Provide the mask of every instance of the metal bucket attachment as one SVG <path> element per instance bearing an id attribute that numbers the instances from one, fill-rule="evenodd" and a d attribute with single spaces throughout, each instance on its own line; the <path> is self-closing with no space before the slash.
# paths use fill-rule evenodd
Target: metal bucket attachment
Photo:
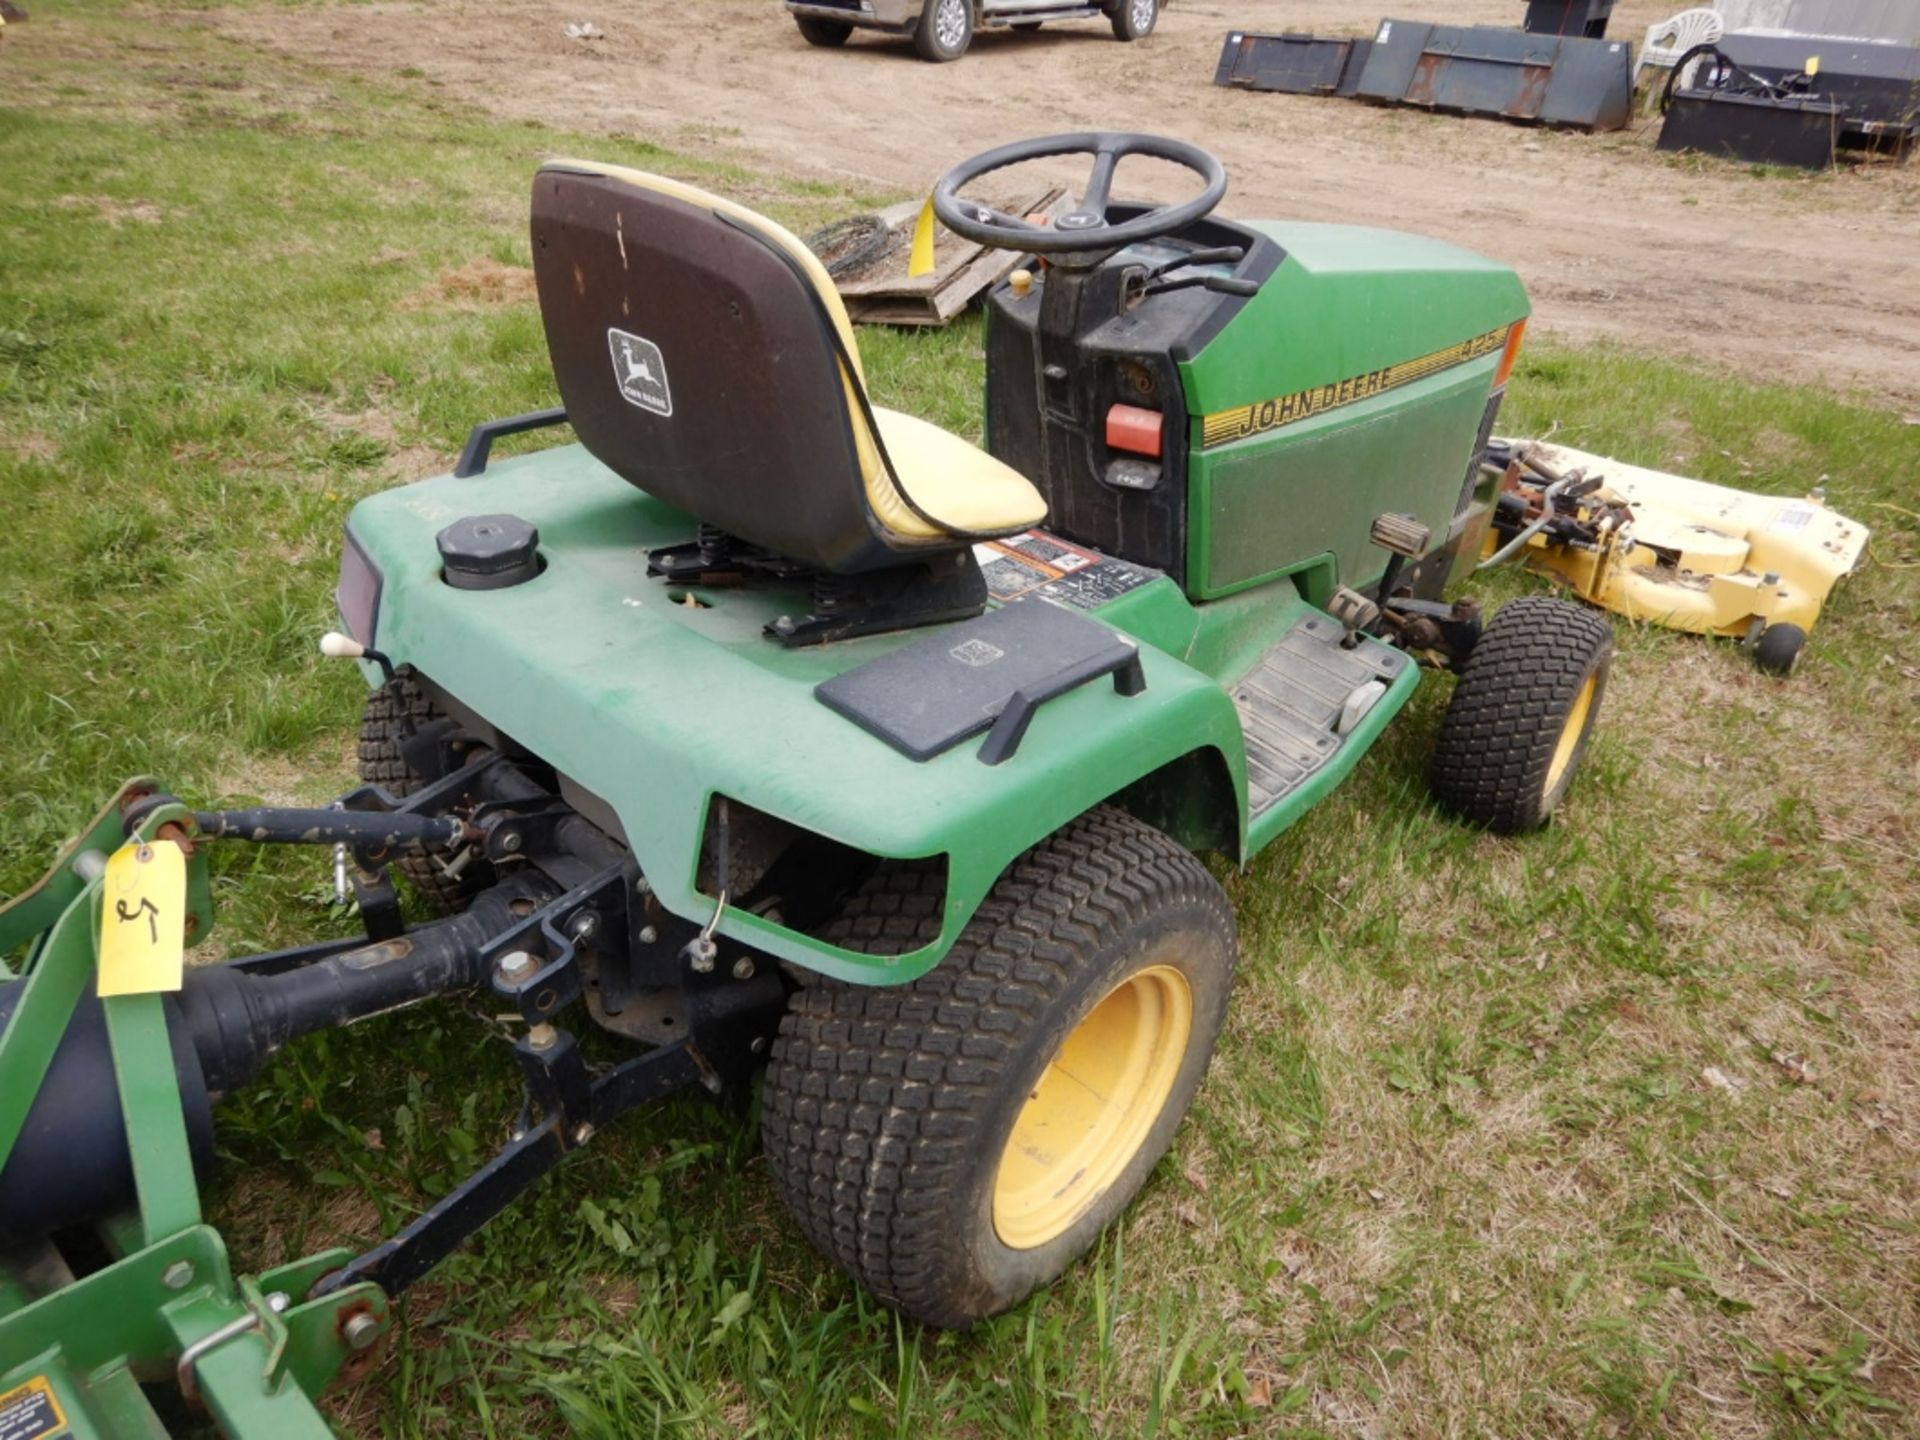
<path id="1" fill-rule="evenodd" d="M 1823 98 L 1781 99 L 1711 90 L 1684 90 L 1674 93 L 1657 146 L 1662 151 L 1694 151 L 1749 162 L 1822 169 L 1832 166 L 1845 108 Z"/>
<path id="2" fill-rule="evenodd" d="M 1459 27 L 1390 19 L 1382 22 L 1356 87 L 1358 99 L 1593 131 L 1623 129 L 1630 118 L 1632 90 L 1631 47 L 1626 42 L 1535 34 L 1493 27 Z"/>
<path id="3" fill-rule="evenodd" d="M 1616 0 L 1530 0 L 1523 28 L 1531 33 L 1558 36 L 1581 36 L 1589 38 L 1604 37 Z"/>
<path id="4" fill-rule="evenodd" d="M 1218 85 L 1278 93 L 1352 96 L 1373 41 L 1349 38 L 1329 39 L 1298 33 L 1268 34 L 1234 31 L 1227 35 L 1213 82 Z"/>

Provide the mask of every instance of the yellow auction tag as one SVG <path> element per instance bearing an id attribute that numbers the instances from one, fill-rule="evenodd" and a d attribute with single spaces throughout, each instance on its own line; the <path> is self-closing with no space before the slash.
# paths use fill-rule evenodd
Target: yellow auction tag
<path id="1" fill-rule="evenodd" d="M 101 997 L 173 991 L 182 989 L 186 906 L 186 860 L 179 846 L 169 841 L 126 844 L 108 860 L 102 890 L 98 991 Z"/>
<path id="2" fill-rule="evenodd" d="M 935 268 L 935 217 L 931 195 L 919 213 L 915 227 L 910 254 L 909 277 L 914 278 L 931 273 Z"/>

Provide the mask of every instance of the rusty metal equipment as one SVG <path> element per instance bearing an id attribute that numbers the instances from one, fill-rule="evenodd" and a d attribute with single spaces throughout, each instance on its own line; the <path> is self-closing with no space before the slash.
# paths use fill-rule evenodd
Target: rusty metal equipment
<path id="1" fill-rule="evenodd" d="M 1529 0 L 1524 29 L 1535 34 L 1600 38 L 1605 36 L 1615 0 Z"/>
<path id="2" fill-rule="evenodd" d="M 1357 99 L 1591 131 L 1619 130 L 1629 122 L 1632 97 L 1632 50 L 1626 42 L 1540 34 L 1500 28 L 1439 25 L 1388 18 L 1381 23 L 1355 88 Z"/>
<path id="3" fill-rule="evenodd" d="M 1352 97 L 1374 42 L 1364 38 L 1325 38 L 1294 32 L 1275 34 L 1235 31 L 1227 35 L 1213 82 L 1218 85 L 1267 92 Z"/>

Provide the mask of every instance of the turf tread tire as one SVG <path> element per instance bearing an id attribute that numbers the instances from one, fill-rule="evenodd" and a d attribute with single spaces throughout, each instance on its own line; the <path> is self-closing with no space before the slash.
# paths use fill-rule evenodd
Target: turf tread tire
<path id="1" fill-rule="evenodd" d="M 427 782 L 407 765 L 401 751 L 402 738 L 408 731 L 442 717 L 405 667 L 392 680 L 370 694 L 363 711 L 357 753 L 359 774 L 364 783 L 380 785 L 399 797 L 420 789 Z M 445 916 L 463 910 L 477 886 L 471 872 L 457 879 L 448 877 L 429 856 L 406 854 L 393 863 L 435 914 Z"/>
<path id="2" fill-rule="evenodd" d="M 1544 597 L 1524 597 L 1502 607 L 1470 654 L 1445 715 L 1431 765 L 1430 788 L 1440 804 L 1469 820 L 1501 833 L 1520 833 L 1546 822 L 1578 772 L 1603 700 L 1612 651 L 1612 630 L 1602 615 L 1570 602 Z M 1558 742 L 1587 679 L 1597 674 L 1598 682 L 1578 748 L 1551 793 L 1547 781 Z"/>
<path id="3" fill-rule="evenodd" d="M 1224 1017 L 1236 946 L 1234 914 L 1225 894 L 1196 856 L 1124 812 L 1104 807 L 1090 812 L 1020 857 L 999 880 L 944 961 L 912 984 L 872 988 L 818 980 L 794 995 L 774 1043 L 762 1105 L 762 1144 L 781 1199 L 814 1246 L 886 1304 L 928 1324 L 957 1329 L 1005 1309 L 1064 1270 L 1131 1198 L 1164 1153 L 1202 1078 Z M 1043 1038 L 1095 980 L 1096 958 L 1123 956 L 1128 936 L 1183 919 L 1219 948 L 1218 975 L 1198 984 L 1188 1057 L 1153 1129 L 1117 1182 L 1056 1243 L 1016 1252 L 999 1245 L 984 1204 L 1012 1118 L 1057 1046 Z M 822 937 L 868 953 L 902 954 L 938 937 L 944 880 L 936 868 L 882 867 Z"/>

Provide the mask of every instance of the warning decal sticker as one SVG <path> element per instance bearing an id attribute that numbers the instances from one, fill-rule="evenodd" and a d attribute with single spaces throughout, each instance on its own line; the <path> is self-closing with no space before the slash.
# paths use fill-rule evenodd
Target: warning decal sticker
<path id="1" fill-rule="evenodd" d="M 1160 576 L 1159 572 L 1099 554 L 1038 529 L 1020 535 L 975 545 L 975 554 L 992 598 L 1001 604 L 1032 594 L 1082 610 L 1094 610 Z"/>
<path id="2" fill-rule="evenodd" d="M 1803 502 L 1794 502 L 1784 507 L 1770 523 L 1769 528 L 1775 530 L 1805 530 L 1817 512 L 1814 506 Z"/>
<path id="3" fill-rule="evenodd" d="M 37 1375 L 20 1386 L 0 1394 L 0 1440 L 45 1440 L 49 1437 L 66 1433 L 66 1419 L 48 1379 Z"/>

